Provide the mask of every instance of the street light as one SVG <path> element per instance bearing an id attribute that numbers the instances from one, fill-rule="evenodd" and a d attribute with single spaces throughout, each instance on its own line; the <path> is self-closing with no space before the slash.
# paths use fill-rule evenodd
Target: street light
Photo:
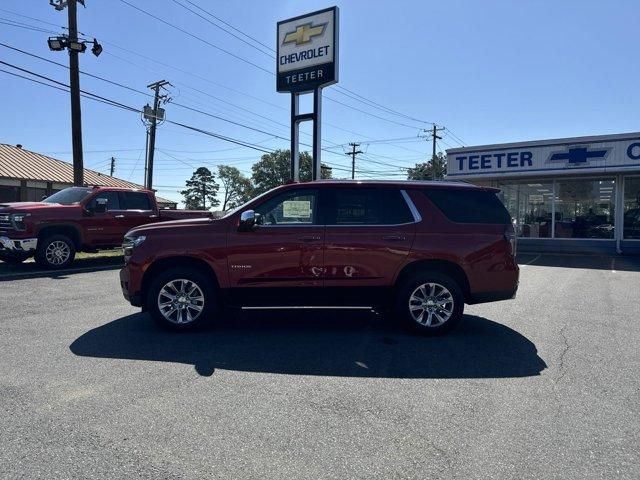
<path id="1" fill-rule="evenodd" d="M 86 50 L 86 43 L 78 40 L 73 40 L 68 42 L 68 46 L 69 50 L 77 52 L 82 53 Z"/>
<path id="2" fill-rule="evenodd" d="M 64 50 L 67 44 L 67 39 L 64 37 L 50 37 L 47 42 L 50 49 L 50 50 L 55 51 L 60 51 Z"/>

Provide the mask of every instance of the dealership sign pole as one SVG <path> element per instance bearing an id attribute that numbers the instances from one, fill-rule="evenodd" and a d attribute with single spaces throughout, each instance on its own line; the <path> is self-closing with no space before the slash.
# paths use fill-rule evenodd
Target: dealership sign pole
<path id="1" fill-rule="evenodd" d="M 321 121 L 322 87 L 338 82 L 338 7 L 332 7 L 279 22 L 277 26 L 277 91 L 291 93 L 291 179 L 299 182 L 299 123 L 306 121 L 314 121 L 312 180 L 321 179 Z M 299 96 L 310 92 L 314 94 L 313 113 L 299 114 Z"/>

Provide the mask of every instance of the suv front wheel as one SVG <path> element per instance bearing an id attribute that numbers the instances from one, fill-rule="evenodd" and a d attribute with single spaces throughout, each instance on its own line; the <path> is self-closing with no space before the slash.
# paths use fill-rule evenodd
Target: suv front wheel
<path id="1" fill-rule="evenodd" d="M 187 268 L 174 268 L 164 272 L 153 280 L 147 294 L 147 308 L 153 319 L 161 326 L 173 330 L 180 331 L 189 330 L 203 326 L 211 320 L 213 316 L 219 312 L 219 303 L 213 282 L 197 269 Z"/>
<path id="2" fill-rule="evenodd" d="M 395 310 L 397 315 L 405 325 L 414 331 L 429 335 L 438 335 L 449 331 L 461 320 L 464 309 L 464 298 L 459 285 L 451 278 L 444 274 L 435 272 L 416 274 L 401 284 L 397 291 Z"/>

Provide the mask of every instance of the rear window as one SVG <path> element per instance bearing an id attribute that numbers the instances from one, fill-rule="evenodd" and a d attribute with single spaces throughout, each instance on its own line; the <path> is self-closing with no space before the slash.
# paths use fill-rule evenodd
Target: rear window
<path id="1" fill-rule="evenodd" d="M 400 191 L 395 189 L 341 188 L 328 191 L 329 204 L 326 221 L 328 225 L 390 225 L 412 223 L 414 219 L 409 208 Z"/>
<path id="2" fill-rule="evenodd" d="M 461 223 L 506 224 L 511 224 L 511 219 L 509 213 L 494 192 L 481 190 L 453 189 L 431 189 L 424 192 L 427 196 L 444 214 L 448 219 L 454 222 Z"/>
<path id="3" fill-rule="evenodd" d="M 124 192 L 124 201 L 126 210 L 152 210 L 151 203 L 149 197 L 146 193 L 138 192 Z"/>

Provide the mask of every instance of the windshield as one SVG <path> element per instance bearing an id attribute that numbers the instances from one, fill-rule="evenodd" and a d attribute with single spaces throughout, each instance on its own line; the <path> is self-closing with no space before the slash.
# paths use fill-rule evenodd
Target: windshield
<path id="1" fill-rule="evenodd" d="M 60 191 L 54 194 L 43 200 L 43 202 L 48 203 L 54 203 L 68 205 L 80 202 L 89 195 L 91 194 L 92 190 L 91 188 L 77 187 L 71 187 Z"/>

